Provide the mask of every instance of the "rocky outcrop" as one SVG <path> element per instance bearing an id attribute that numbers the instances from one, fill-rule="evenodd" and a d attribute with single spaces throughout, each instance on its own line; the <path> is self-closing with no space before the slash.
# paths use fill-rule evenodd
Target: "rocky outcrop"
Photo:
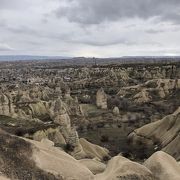
<path id="1" fill-rule="evenodd" d="M 123 97 L 127 97 L 128 96 L 129 97 L 133 97 L 135 95 L 142 89 L 140 85 L 134 85 L 132 86 L 122 87 L 117 94 L 118 96 Z"/>
<path id="2" fill-rule="evenodd" d="M 64 180 L 72 180 L 70 179 L 85 180 L 87 179 L 92 180 L 125 180 L 123 179 L 132 180 L 136 179 L 141 180 L 157 180 L 155 179 L 164 180 L 164 179 L 171 180 L 176 180 L 180 178 L 180 167 L 178 163 L 169 155 L 163 152 L 158 152 L 152 155 L 143 165 L 129 160 L 121 156 L 116 156 L 109 160 L 107 166 L 96 159 L 83 159 L 78 161 L 71 156 L 60 149 L 61 148 L 54 147 L 54 143 L 47 139 L 42 139 L 41 142 L 36 141 L 11 135 L 1 130 L 0 131 L 0 150 L 1 157 L 0 172 L 1 172 L 0 179 L 17 179 L 22 180 L 41 179 Z M 103 148 L 100 151 L 100 147 L 94 146 L 91 144 L 89 144 L 83 140 L 81 143 L 85 144 L 86 152 L 90 152 L 95 155 L 102 154 Z"/>
<path id="3" fill-rule="evenodd" d="M 73 126 L 71 129 L 71 132 L 69 132 L 67 140 L 67 143 L 73 145 L 71 146 L 76 147 L 79 143 L 79 137 L 77 132 L 75 128 Z"/>
<path id="4" fill-rule="evenodd" d="M 79 160 L 79 162 L 89 169 L 92 173 L 96 175 L 97 174 L 101 173 L 106 169 L 106 165 L 104 163 L 100 162 L 95 159 L 81 159 L 83 160 Z"/>
<path id="5" fill-rule="evenodd" d="M 0 95 L 0 115 L 13 116 L 14 114 L 14 107 L 12 103 L 12 100 L 10 95 L 8 96 L 2 93 Z"/>
<path id="6" fill-rule="evenodd" d="M 137 93 L 133 98 L 135 103 L 144 103 L 149 102 L 153 99 L 152 98 L 149 94 L 147 90 L 148 89 L 142 89 L 141 92 Z"/>
<path id="7" fill-rule="evenodd" d="M 71 94 L 66 94 L 64 98 L 64 101 L 68 114 L 74 116 L 80 116 L 82 115 L 78 100 L 78 99 L 77 97 L 73 98 L 69 95 Z"/>
<path id="8" fill-rule="evenodd" d="M 94 177 L 90 170 L 84 166 L 72 157 L 66 153 L 62 151 L 57 148 L 45 145 L 41 143 L 33 141 L 29 141 L 34 145 L 32 157 L 37 167 L 38 167 L 44 171 L 50 173 L 54 174 L 57 178 L 58 176 L 61 177 L 63 179 L 77 179 L 81 180 L 88 179 L 94 179 Z"/>
<path id="9" fill-rule="evenodd" d="M 59 98 L 55 101 L 54 105 L 51 108 L 51 116 L 55 124 L 59 125 L 60 127 L 60 131 L 64 138 L 67 143 L 76 149 L 79 145 L 79 140 L 77 132 L 75 128 L 71 126 L 71 120 L 69 115 L 67 111 L 67 109 L 63 101 Z"/>
<path id="10" fill-rule="evenodd" d="M 142 84 L 137 84 L 139 85 L 125 87 L 121 88 L 119 92 L 118 93 L 119 96 L 123 97 L 127 97 L 131 99 L 136 103 L 145 103 L 150 102 L 157 99 L 162 99 L 167 97 L 174 92 L 180 89 L 180 79 L 152 79 L 154 80 L 150 80 Z"/>
<path id="11" fill-rule="evenodd" d="M 59 125 L 64 127 L 65 128 L 69 131 L 71 130 L 71 123 L 70 118 L 67 112 L 67 110 L 65 106 L 63 101 L 59 98 L 54 102 L 53 102 L 50 108 L 50 112 L 51 116 L 50 114 L 51 117 L 54 121 L 54 123 L 59 124 Z"/>
<path id="12" fill-rule="evenodd" d="M 5 176 L 10 179 L 17 179 L 21 180 L 28 179 L 26 180 L 37 179 L 44 179 L 63 180 L 68 179 L 66 180 L 75 179 L 81 180 L 88 179 L 94 179 L 94 177 L 90 170 L 84 166 L 72 157 L 64 152 L 57 148 L 53 147 L 51 143 L 39 142 L 31 140 L 26 139 L 22 139 L 18 137 L 8 134 L 0 130 L 0 146 L 1 162 L 0 169 L 1 175 Z"/>
<path id="13" fill-rule="evenodd" d="M 97 107 L 101 108 L 102 109 L 107 109 L 107 96 L 103 89 L 104 88 L 102 88 L 98 90 L 96 94 L 96 103 Z"/>
<path id="14" fill-rule="evenodd" d="M 158 92 L 159 90 L 159 96 L 162 98 L 164 98 L 169 95 L 172 91 L 180 89 L 180 79 L 174 79 L 176 80 L 172 79 L 160 79 L 156 81 Z"/>
<path id="15" fill-rule="evenodd" d="M 89 142 L 85 139 L 84 138 L 80 138 L 79 143 L 80 141 L 80 146 L 81 144 L 82 148 L 86 155 L 86 157 L 93 158 L 97 158 L 101 160 L 102 160 L 106 157 L 110 157 L 108 153 L 110 152 L 105 148 L 103 148 L 97 145 L 93 144 Z"/>
<path id="16" fill-rule="evenodd" d="M 116 106 L 113 108 L 113 114 L 117 116 L 118 115 L 120 114 L 119 108 Z"/>
<path id="17" fill-rule="evenodd" d="M 144 166 L 146 166 L 154 175 L 158 180 L 176 180 L 180 179 L 180 167 L 176 160 L 169 155 L 161 151 L 154 153 L 152 156 L 145 161 Z"/>
<path id="18" fill-rule="evenodd" d="M 97 180 L 125 180 L 123 179 L 131 180 L 135 179 L 140 180 L 155 180 L 151 171 L 142 165 L 139 164 L 131 161 L 121 156 L 115 156 L 108 162 L 107 167 L 103 173 L 96 175 Z"/>
<path id="19" fill-rule="evenodd" d="M 164 118 L 160 120 L 146 125 L 140 128 L 135 130 L 134 132 L 129 135 L 129 137 L 131 140 L 133 145 L 138 146 L 139 143 L 144 145 L 147 146 L 153 146 L 157 149 L 161 149 L 171 155 L 178 160 L 180 160 L 180 143 L 179 145 L 180 137 L 180 108 L 178 108 L 174 113 L 164 117 Z"/>
<path id="20" fill-rule="evenodd" d="M 46 102 L 41 101 L 34 103 L 30 103 L 27 108 L 28 108 L 30 113 L 29 113 L 32 118 L 36 118 L 41 120 L 44 121 L 51 121 L 51 119 L 49 115 L 48 109 L 46 104 L 48 103 Z"/>
<path id="21" fill-rule="evenodd" d="M 70 154 L 75 158 L 79 160 L 86 158 L 90 158 L 91 159 L 95 158 L 99 160 L 99 161 L 103 161 L 104 158 L 110 158 L 109 153 L 109 151 L 105 148 L 103 148 L 95 144 L 93 144 L 87 141 L 86 139 L 82 138 L 79 139 L 78 135 L 76 131 L 73 131 L 76 133 L 76 137 L 75 134 L 73 137 L 69 136 L 68 140 L 68 146 L 69 144 L 73 146 L 73 151 L 71 152 L 67 152 Z"/>
<path id="22" fill-rule="evenodd" d="M 1 176 L 0 174 L 0 179 L 3 180 L 10 180 L 10 179 L 4 176 Z"/>
<path id="23" fill-rule="evenodd" d="M 28 104 L 34 101 L 30 98 L 29 93 L 28 91 L 22 91 L 22 93 L 21 91 L 22 95 L 20 94 L 18 99 L 18 103 L 21 104 L 26 104 L 27 103 Z"/>
<path id="24" fill-rule="evenodd" d="M 31 136 L 27 135 L 24 136 L 29 137 L 37 141 L 41 141 L 42 139 L 46 139 L 46 138 L 50 140 L 55 143 L 55 145 L 61 146 L 66 145 L 66 142 L 59 128 L 50 128 L 46 130 L 41 130 L 36 132 L 32 135 Z"/>

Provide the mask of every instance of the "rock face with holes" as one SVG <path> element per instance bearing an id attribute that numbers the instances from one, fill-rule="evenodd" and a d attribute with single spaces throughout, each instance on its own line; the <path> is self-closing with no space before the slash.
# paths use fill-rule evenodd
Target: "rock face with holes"
<path id="1" fill-rule="evenodd" d="M 158 121 L 148 124 L 140 128 L 135 130 L 134 132 L 129 135 L 129 137 L 132 141 L 132 144 L 137 145 L 140 141 L 142 145 L 148 146 L 154 146 L 154 145 L 159 149 L 161 149 L 171 155 L 178 160 L 180 160 L 180 112 L 180 106 L 174 113 L 166 116 L 162 119 Z"/>
<path id="2" fill-rule="evenodd" d="M 102 88 L 98 90 L 96 94 L 96 103 L 97 107 L 101 108 L 102 109 L 107 109 L 107 96 L 103 89 L 104 88 Z"/>

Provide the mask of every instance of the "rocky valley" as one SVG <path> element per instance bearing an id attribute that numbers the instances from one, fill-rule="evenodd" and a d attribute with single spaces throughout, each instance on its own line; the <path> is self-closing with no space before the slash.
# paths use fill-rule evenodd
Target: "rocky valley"
<path id="1" fill-rule="evenodd" d="M 180 180 L 180 174 L 180 60 L 157 61 L 159 63 L 149 62 L 120 63 L 116 62 L 106 63 L 101 59 L 94 64 L 83 64 L 81 58 L 75 66 L 70 62 L 78 59 L 71 60 L 27 61 L 0 62 L 0 175 L 0 179 L 27 180 L 110 180 Z"/>

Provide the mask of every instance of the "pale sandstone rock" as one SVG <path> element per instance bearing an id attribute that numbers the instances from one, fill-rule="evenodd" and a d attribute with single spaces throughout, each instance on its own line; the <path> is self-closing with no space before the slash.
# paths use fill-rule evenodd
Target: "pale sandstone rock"
<path id="1" fill-rule="evenodd" d="M 142 89 L 141 92 L 137 93 L 133 98 L 136 103 L 143 103 L 150 102 L 152 98 L 149 94 L 146 89 Z"/>
<path id="2" fill-rule="evenodd" d="M 42 139 L 47 137 L 45 132 L 42 130 L 41 131 L 37 131 L 37 132 L 33 134 L 33 139 L 37 141 L 41 141 Z"/>
<path id="3" fill-rule="evenodd" d="M 79 162 L 89 169 L 93 174 L 97 174 L 101 173 L 106 169 L 106 165 L 105 164 L 94 159 L 81 159 L 83 160 L 79 160 Z"/>
<path id="4" fill-rule="evenodd" d="M 56 123 L 62 126 L 68 130 L 66 131 L 71 131 L 71 123 L 70 118 L 68 114 L 64 104 L 60 98 L 58 98 L 54 103 L 50 109 L 51 117 L 54 121 Z"/>
<path id="5" fill-rule="evenodd" d="M 54 121 L 56 123 L 62 126 L 68 128 L 66 129 L 70 131 L 71 129 L 71 123 L 69 115 L 66 113 L 64 114 L 55 116 Z"/>
<path id="6" fill-rule="evenodd" d="M 0 98 L 0 114 L 3 115 L 10 116 L 11 113 L 9 103 L 10 103 L 9 99 L 6 95 L 1 93 Z"/>
<path id="7" fill-rule="evenodd" d="M 174 113 L 164 117 L 164 118 L 160 120 L 146 125 L 140 128 L 135 130 L 134 132 L 129 135 L 129 138 L 132 139 L 133 143 L 135 144 L 139 141 L 140 141 L 144 144 L 151 145 L 158 144 L 161 146 L 162 150 L 166 152 L 178 160 L 180 159 L 180 133 L 179 135 L 180 129 L 180 108 L 178 108 Z"/>
<path id="8" fill-rule="evenodd" d="M 5 148 L 0 148 L 1 154 L 1 163 L 0 170 L 1 172 L 0 177 L 5 178 L 5 175 L 11 179 L 47 179 L 70 180 L 74 179 L 81 180 L 89 179 L 90 180 L 95 180 L 94 176 L 91 171 L 76 160 L 72 157 L 58 148 L 55 147 L 46 142 L 44 143 L 24 138 L 22 138 L 9 134 L 5 132 L 0 129 L 1 145 Z M 12 151 L 12 145 L 15 146 Z"/>
<path id="9" fill-rule="evenodd" d="M 117 94 L 118 95 L 122 97 L 123 97 L 130 93 L 133 95 L 133 94 L 137 94 L 142 88 L 141 89 L 141 85 L 133 85 L 135 86 L 130 86 L 121 88 Z"/>
<path id="10" fill-rule="evenodd" d="M 34 133 L 32 137 L 33 139 L 37 141 L 41 141 L 43 139 L 48 139 L 52 141 L 56 144 L 58 144 L 65 145 L 66 143 L 66 142 L 61 132 L 60 133 L 60 129 L 58 128 L 52 129 L 54 128 L 50 128 L 46 130 L 41 130 Z"/>
<path id="11" fill-rule="evenodd" d="M 113 108 L 113 114 L 115 115 L 119 115 L 120 113 L 119 108 L 117 106 Z"/>
<path id="12" fill-rule="evenodd" d="M 75 147 L 73 151 L 74 152 L 69 153 L 76 159 L 79 160 L 87 158 L 87 155 L 83 149 L 83 148 L 79 142 Z"/>
<path id="13" fill-rule="evenodd" d="M 32 100 L 29 96 L 29 95 L 28 91 L 22 91 L 22 95 L 19 100 L 18 102 L 21 103 L 28 103 L 32 102 Z"/>
<path id="14" fill-rule="evenodd" d="M 74 146 L 76 146 L 79 142 L 79 137 L 77 132 L 75 128 L 73 128 L 75 127 L 71 128 L 71 133 L 70 131 L 69 136 L 67 142 Z"/>
<path id="15" fill-rule="evenodd" d="M 108 155 L 109 151 L 107 149 L 91 143 L 86 140 L 87 139 L 82 138 L 81 137 L 79 141 L 81 145 L 84 152 L 86 153 L 87 157 L 96 158 L 101 159 L 99 160 L 103 160 L 104 157 L 109 157 L 109 153 Z"/>
<path id="16" fill-rule="evenodd" d="M 103 89 L 104 88 L 102 88 L 98 90 L 96 96 L 96 103 L 97 107 L 101 108 L 102 109 L 107 109 L 107 96 Z"/>
<path id="17" fill-rule="evenodd" d="M 45 144 L 46 146 L 50 146 L 50 147 L 54 146 L 54 142 L 49 140 L 50 139 L 44 138 L 41 140 L 41 143 Z"/>
<path id="18" fill-rule="evenodd" d="M 167 154 L 161 151 L 154 153 L 152 156 L 145 161 L 144 166 L 146 166 L 154 175 L 157 179 L 162 180 L 176 180 L 180 179 L 180 167 L 176 160 L 174 158 Z"/>
<path id="19" fill-rule="evenodd" d="M 27 140 L 34 145 L 33 153 L 32 157 L 36 165 L 41 169 L 47 172 L 49 172 L 57 176 L 59 175 L 65 179 L 69 180 L 74 179 L 83 180 L 87 179 L 92 180 L 94 179 L 94 177 L 90 170 L 84 166 L 72 157 L 59 149 L 54 147 L 46 146 L 45 144 L 38 142 L 37 142 L 31 140 Z"/>
<path id="20" fill-rule="evenodd" d="M 4 176 L 0 175 L 0 180 L 10 180 L 10 179 Z"/>
<path id="21" fill-rule="evenodd" d="M 127 95 L 131 95 L 131 97 L 135 102 L 140 103 L 150 102 L 153 98 L 151 96 L 151 92 L 153 93 L 154 91 L 157 92 L 157 96 L 160 98 L 164 98 L 166 97 L 172 92 L 180 89 L 180 79 L 161 79 L 160 77 L 158 80 L 156 76 L 156 79 L 148 80 L 147 82 L 133 86 L 124 87 L 120 89 L 117 95 L 123 97 Z"/>
<path id="22" fill-rule="evenodd" d="M 126 180 L 124 179 L 131 180 L 135 179 L 140 180 L 155 180 L 151 171 L 144 166 L 137 163 L 131 161 L 121 156 L 115 156 L 108 162 L 107 167 L 103 173 L 99 174 L 96 175 L 96 179 L 99 180 Z"/>
<path id="23" fill-rule="evenodd" d="M 29 105 L 30 108 L 32 112 L 32 115 L 35 117 L 43 116 L 44 115 L 48 115 L 48 111 L 45 104 L 41 101 L 39 102 L 34 104 L 34 103 Z"/>

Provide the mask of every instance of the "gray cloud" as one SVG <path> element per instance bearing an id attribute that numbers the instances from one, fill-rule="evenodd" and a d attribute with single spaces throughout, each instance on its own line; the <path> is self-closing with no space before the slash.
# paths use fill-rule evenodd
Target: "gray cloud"
<path id="1" fill-rule="evenodd" d="M 71 22 L 73 22 L 85 24 L 98 24 L 105 21 L 115 21 L 119 20 L 123 18 L 129 18 L 138 17 L 144 19 L 150 18 L 156 16 L 163 20 L 178 21 L 180 21 L 179 14 L 180 16 L 179 11 L 180 1 L 178 0 L 123 0 L 65 0 L 67 4 L 63 6 L 64 5 L 60 5 L 60 6 L 56 11 L 57 18 L 58 17 L 67 17 L 67 19 Z"/>
<path id="2" fill-rule="evenodd" d="M 12 10 L 19 9 L 27 8 L 30 4 L 29 2 L 31 1 L 28 2 L 28 0 L 23 0 L 23 3 L 22 0 L 11 0 L 13 1 L 5 0 L 0 0 L 0 9 L 8 9 Z"/>
<path id="3" fill-rule="evenodd" d="M 0 51 L 10 51 L 15 50 L 7 44 L 5 43 L 0 43 Z"/>
<path id="4" fill-rule="evenodd" d="M 99 47 L 103 46 L 107 46 L 122 45 L 126 45 L 128 46 L 140 44 L 140 42 L 138 42 L 128 39 L 124 37 L 125 38 L 120 37 L 114 38 L 116 37 L 105 38 L 104 36 L 104 39 L 98 38 L 88 37 L 88 36 L 84 38 L 71 39 L 67 41 L 69 41 L 69 42 L 77 44 L 77 43 L 80 44 L 84 44 L 92 46 L 99 46 Z M 151 44 L 152 44 L 152 42 L 148 42 Z"/>
<path id="5" fill-rule="evenodd" d="M 152 34 L 162 33 L 166 31 L 161 29 L 156 30 L 158 29 L 149 29 L 144 31 L 147 33 Z"/>
<path id="6" fill-rule="evenodd" d="M 93 46 L 108 46 L 121 44 L 126 45 L 132 45 L 136 43 L 134 42 L 132 42 L 125 39 L 119 39 L 113 40 L 115 39 L 108 40 L 104 39 L 106 40 L 97 40 L 89 38 L 87 38 L 85 39 L 73 40 L 73 39 L 69 41 L 73 43 L 85 44 Z"/>
<path id="7" fill-rule="evenodd" d="M 13 33 L 22 34 L 26 34 L 39 36 L 42 35 L 41 32 L 38 32 L 33 29 L 28 27 L 29 26 L 22 26 L 16 27 L 6 26 L 5 28 L 9 31 Z"/>
<path id="8" fill-rule="evenodd" d="M 132 55 L 152 55 L 156 54 L 161 55 L 164 53 L 169 54 L 180 54 L 177 47 L 180 46 L 179 38 L 180 28 L 180 9 L 180 0 L 10 0 L 0 0 L 0 55 L 5 54 L 21 54 L 44 55 L 79 56 L 96 56 L 98 57 Z"/>

